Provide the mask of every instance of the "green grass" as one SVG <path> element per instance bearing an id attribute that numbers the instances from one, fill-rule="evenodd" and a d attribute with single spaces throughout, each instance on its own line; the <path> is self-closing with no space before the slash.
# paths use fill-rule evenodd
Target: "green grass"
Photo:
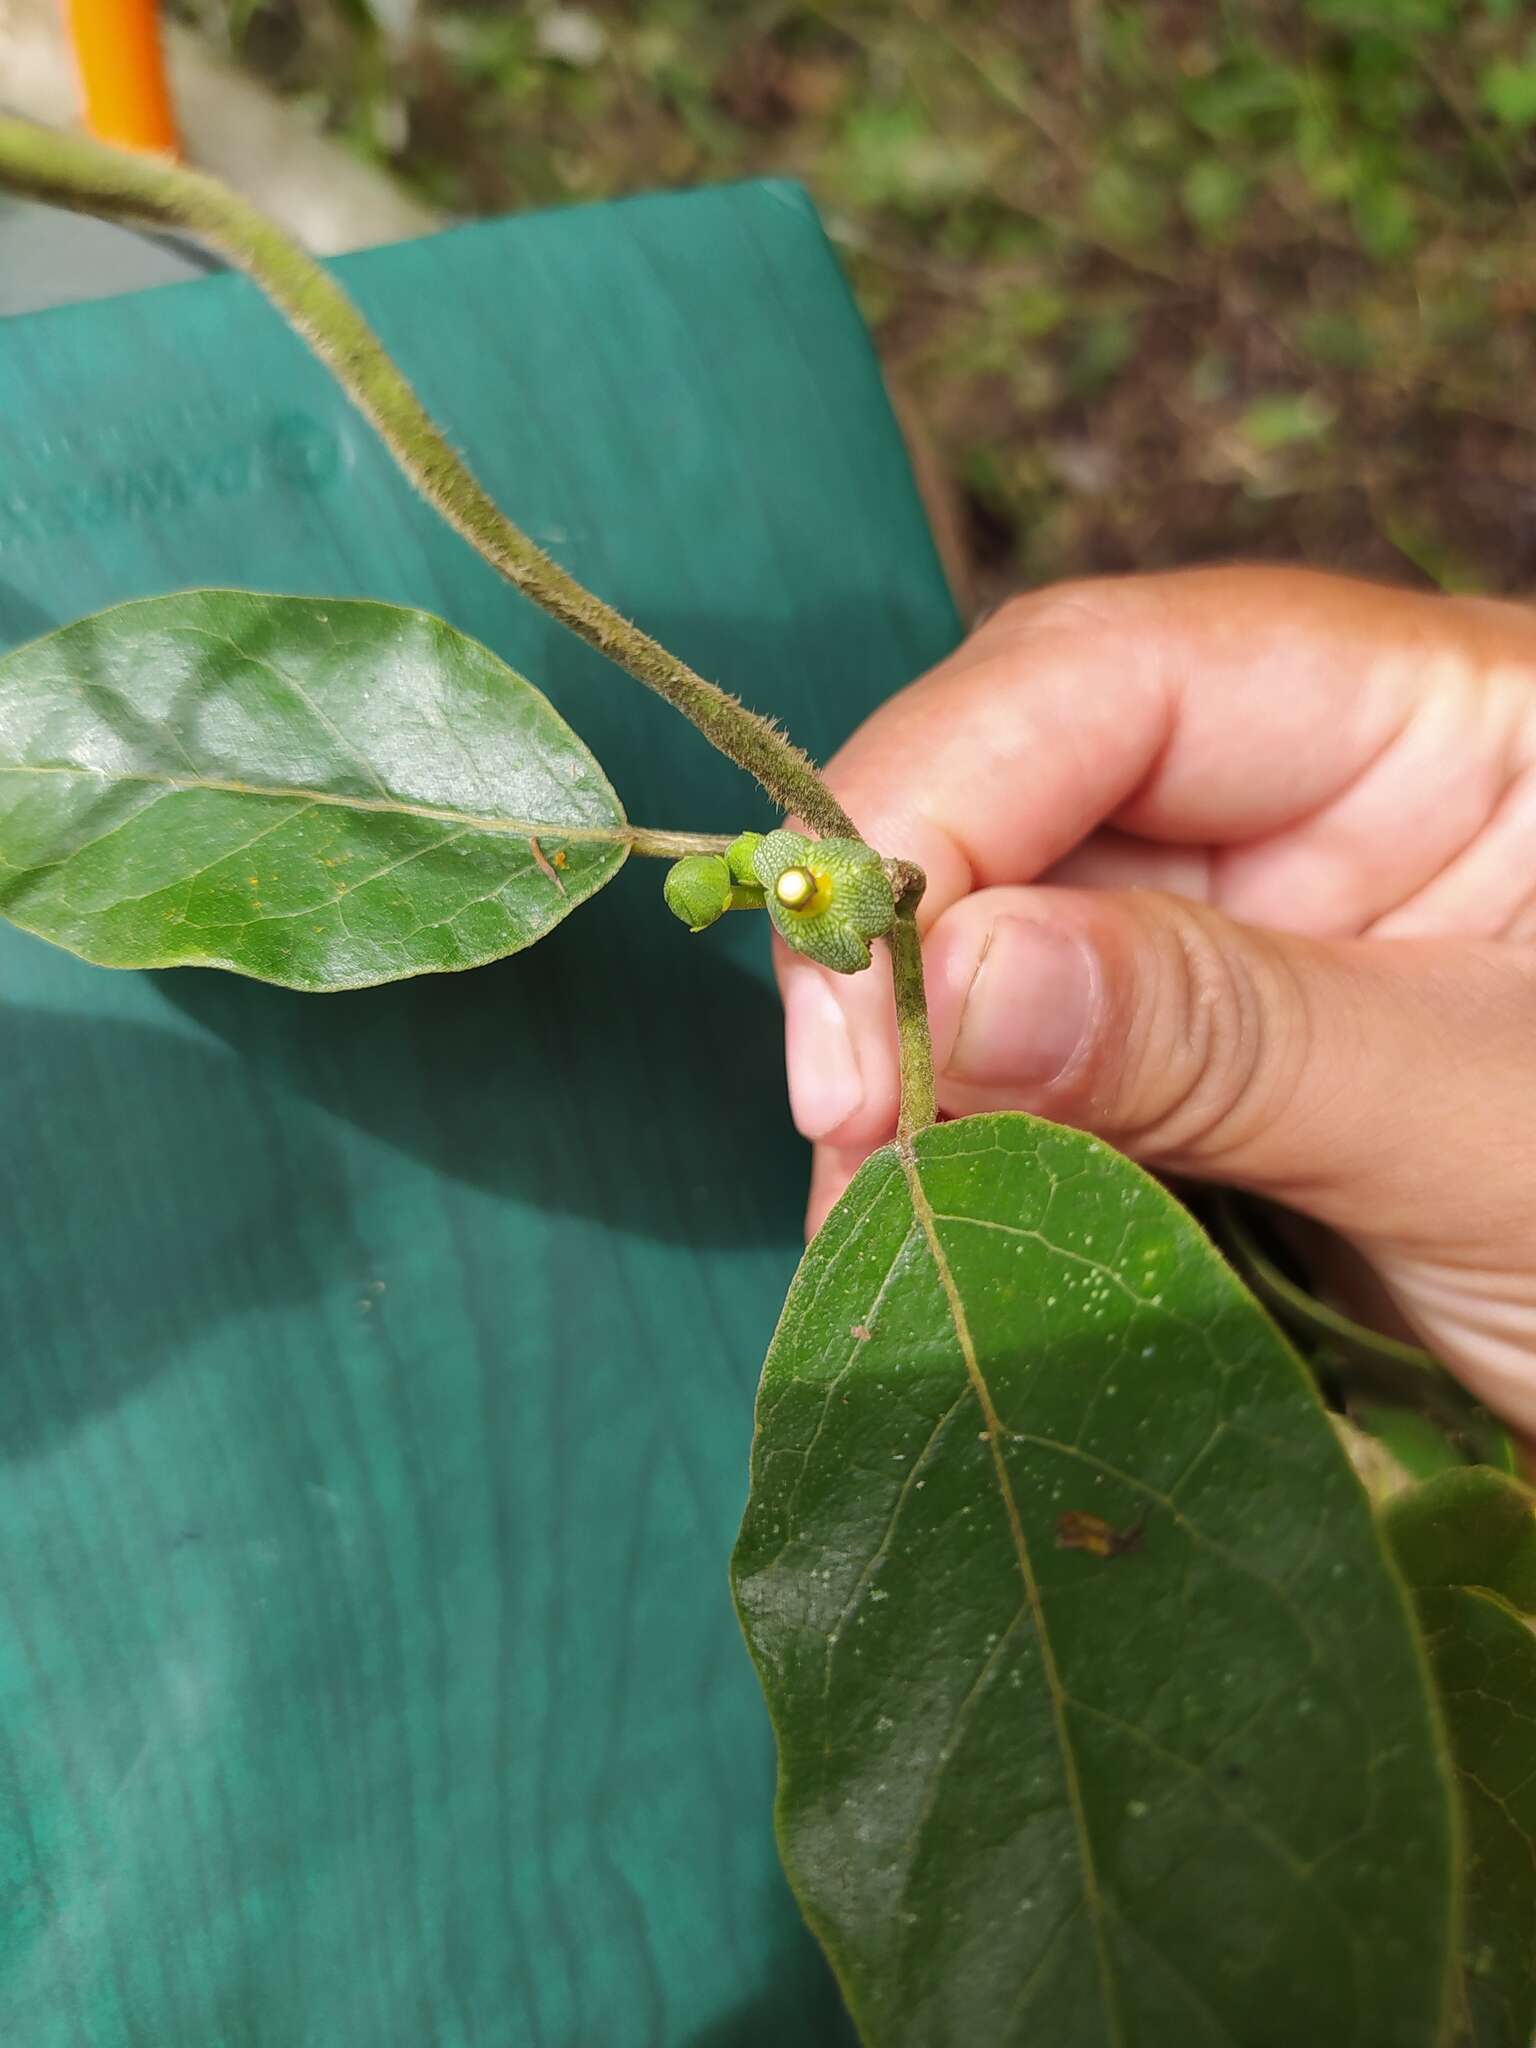
<path id="1" fill-rule="evenodd" d="M 980 598 L 1025 581 L 1224 557 L 1286 559 L 1483 591 L 1525 591 L 1536 581 L 1536 438 L 1531 435 L 1536 271 L 1526 218 L 1536 191 L 1536 11 L 1510 0 L 1289 0 L 1285 3 L 927 0 L 718 5 L 668 0 L 544 9 L 425 0 L 410 36 L 392 41 L 358 0 L 184 0 L 278 88 L 316 101 L 327 124 L 449 213 L 501 211 L 775 171 L 807 180 L 838 242 L 890 370 L 954 482 Z"/>

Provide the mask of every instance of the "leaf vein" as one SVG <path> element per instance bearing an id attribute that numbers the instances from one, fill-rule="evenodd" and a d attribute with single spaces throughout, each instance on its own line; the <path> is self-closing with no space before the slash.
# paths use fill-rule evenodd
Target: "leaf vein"
<path id="1" fill-rule="evenodd" d="M 182 777 L 142 771 L 127 772 L 72 764 L 32 764 L 0 763 L 0 775 L 32 776 L 61 775 L 95 780 L 109 785 L 140 784 L 159 788 L 166 793 L 216 792 L 266 800 L 300 801 L 366 813 L 408 817 L 526 838 L 531 834 L 561 841 L 632 845 L 637 831 L 624 820 L 609 826 L 568 823 L 559 819 L 534 820 L 472 813 L 450 807 L 428 805 L 395 798 L 383 801 L 341 792 L 317 790 L 300 786 L 264 785 L 208 776 Z"/>
<path id="2" fill-rule="evenodd" d="M 1043 1601 L 1004 1456 L 1002 1427 L 981 1367 L 965 1310 L 915 1155 L 904 1147 L 901 1157 L 915 1212 L 923 1229 L 946 1302 L 967 1377 L 976 1392 L 986 1425 L 994 1472 L 1008 1524 L 1027 1604 L 1038 1641 L 1065 1786 L 1072 1814 L 1083 1884 L 1093 1930 L 1104 2013 L 1110 2042 L 1123 2048 L 1125 2034 L 1104 1926 L 1104 1905 L 1083 1798 L 1065 1715 L 1065 1696 L 1048 1629 Z"/>

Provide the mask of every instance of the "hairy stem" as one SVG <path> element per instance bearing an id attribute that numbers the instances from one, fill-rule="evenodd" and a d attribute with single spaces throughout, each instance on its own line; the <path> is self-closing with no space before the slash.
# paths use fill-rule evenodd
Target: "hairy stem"
<path id="1" fill-rule="evenodd" d="M 921 942 L 916 922 L 916 908 L 921 886 L 900 897 L 896 922 L 887 939 L 892 962 L 899 1047 L 900 1103 L 897 1139 L 904 1146 L 936 1120 L 935 1076 L 930 1026 L 924 987 Z"/>
<path id="2" fill-rule="evenodd" d="M 768 721 L 698 674 L 579 583 L 502 513 L 440 431 L 355 305 L 334 279 L 283 232 L 220 183 L 163 159 L 129 153 L 0 116 L 0 181 L 38 199 L 100 216 L 138 221 L 191 234 L 216 249 L 258 284 L 327 367 L 356 408 L 368 419 L 414 487 L 501 575 L 555 618 L 672 704 L 720 750 L 758 780 L 784 810 L 797 813 L 821 833 L 853 836 L 853 826 L 806 756 Z"/>
<path id="3" fill-rule="evenodd" d="M 780 807 L 825 836 L 860 836 L 808 757 L 771 723 L 698 674 L 577 581 L 502 513 L 446 439 L 348 295 L 297 243 L 221 183 L 161 158 L 129 153 L 0 115 L 0 183 L 36 199 L 100 217 L 143 223 L 191 235 L 218 251 L 264 291 L 376 431 L 411 484 L 476 551 L 523 594 L 678 710 L 721 752 L 754 777 Z M 923 886 L 920 872 L 900 862 L 890 863 L 903 909 L 890 936 L 901 1047 L 901 1131 L 905 1138 L 934 1120 L 934 1085 L 920 946 L 912 913 Z M 723 850 L 731 841 L 713 836 L 635 831 L 633 851 L 657 855 Z"/>

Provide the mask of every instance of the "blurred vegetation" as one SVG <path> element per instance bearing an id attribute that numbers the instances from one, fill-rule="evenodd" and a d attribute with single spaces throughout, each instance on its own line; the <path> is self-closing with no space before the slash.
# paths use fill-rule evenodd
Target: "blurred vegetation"
<path id="1" fill-rule="evenodd" d="M 304 98 L 323 123 L 453 215 L 519 209 L 774 171 L 803 177 L 816 196 L 892 373 L 956 483 L 981 595 L 1062 575 L 1232 556 L 1288 559 L 1490 592 L 1536 589 L 1536 281 L 1528 216 L 1536 195 L 1536 14 L 1520 0 L 1206 0 L 741 0 L 608 0 L 549 7 L 429 0 L 180 0 L 279 91 Z"/>

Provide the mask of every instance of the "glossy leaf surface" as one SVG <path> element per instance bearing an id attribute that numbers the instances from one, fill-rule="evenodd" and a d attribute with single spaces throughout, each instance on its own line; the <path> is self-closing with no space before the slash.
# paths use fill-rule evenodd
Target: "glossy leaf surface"
<path id="1" fill-rule="evenodd" d="M 734 1565 L 738 1602 L 780 1737 L 780 1843 L 803 1905 L 831 1955 L 866 2041 L 887 2048 L 984 2041 L 992 2048 L 1292 2048 L 1301 2041 L 1426 2048 L 1440 2039 L 1453 1900 L 1448 1780 L 1408 1604 L 1353 1474 L 1300 1364 L 1184 1212 L 1148 1178 L 1091 1138 L 998 1114 L 924 1131 L 908 1164 L 890 1147 L 867 1163 L 806 1256 L 764 1370 L 749 1506 Z"/>
<path id="2" fill-rule="evenodd" d="M 541 694 L 482 646 L 424 612 L 373 602 L 310 599 L 213 590 L 126 603 L 72 624 L 0 660 L 0 911 L 18 925 L 104 966 L 225 966 L 270 982 L 308 990 L 348 988 L 482 963 L 532 944 L 615 873 L 629 850 L 623 809 L 594 758 Z"/>
<path id="3" fill-rule="evenodd" d="M 1384 1517 L 1398 1558 L 1413 1585 L 1461 1790 L 1466 1875 L 1462 1945 L 1462 1987 L 1453 2040 L 1483 2048 L 1528 2048 L 1536 2029 L 1536 1641 L 1528 1618 L 1536 1609 L 1536 1517 L 1529 1491 L 1501 1473 L 1474 1468 L 1444 1475 L 1397 1497 Z"/>

